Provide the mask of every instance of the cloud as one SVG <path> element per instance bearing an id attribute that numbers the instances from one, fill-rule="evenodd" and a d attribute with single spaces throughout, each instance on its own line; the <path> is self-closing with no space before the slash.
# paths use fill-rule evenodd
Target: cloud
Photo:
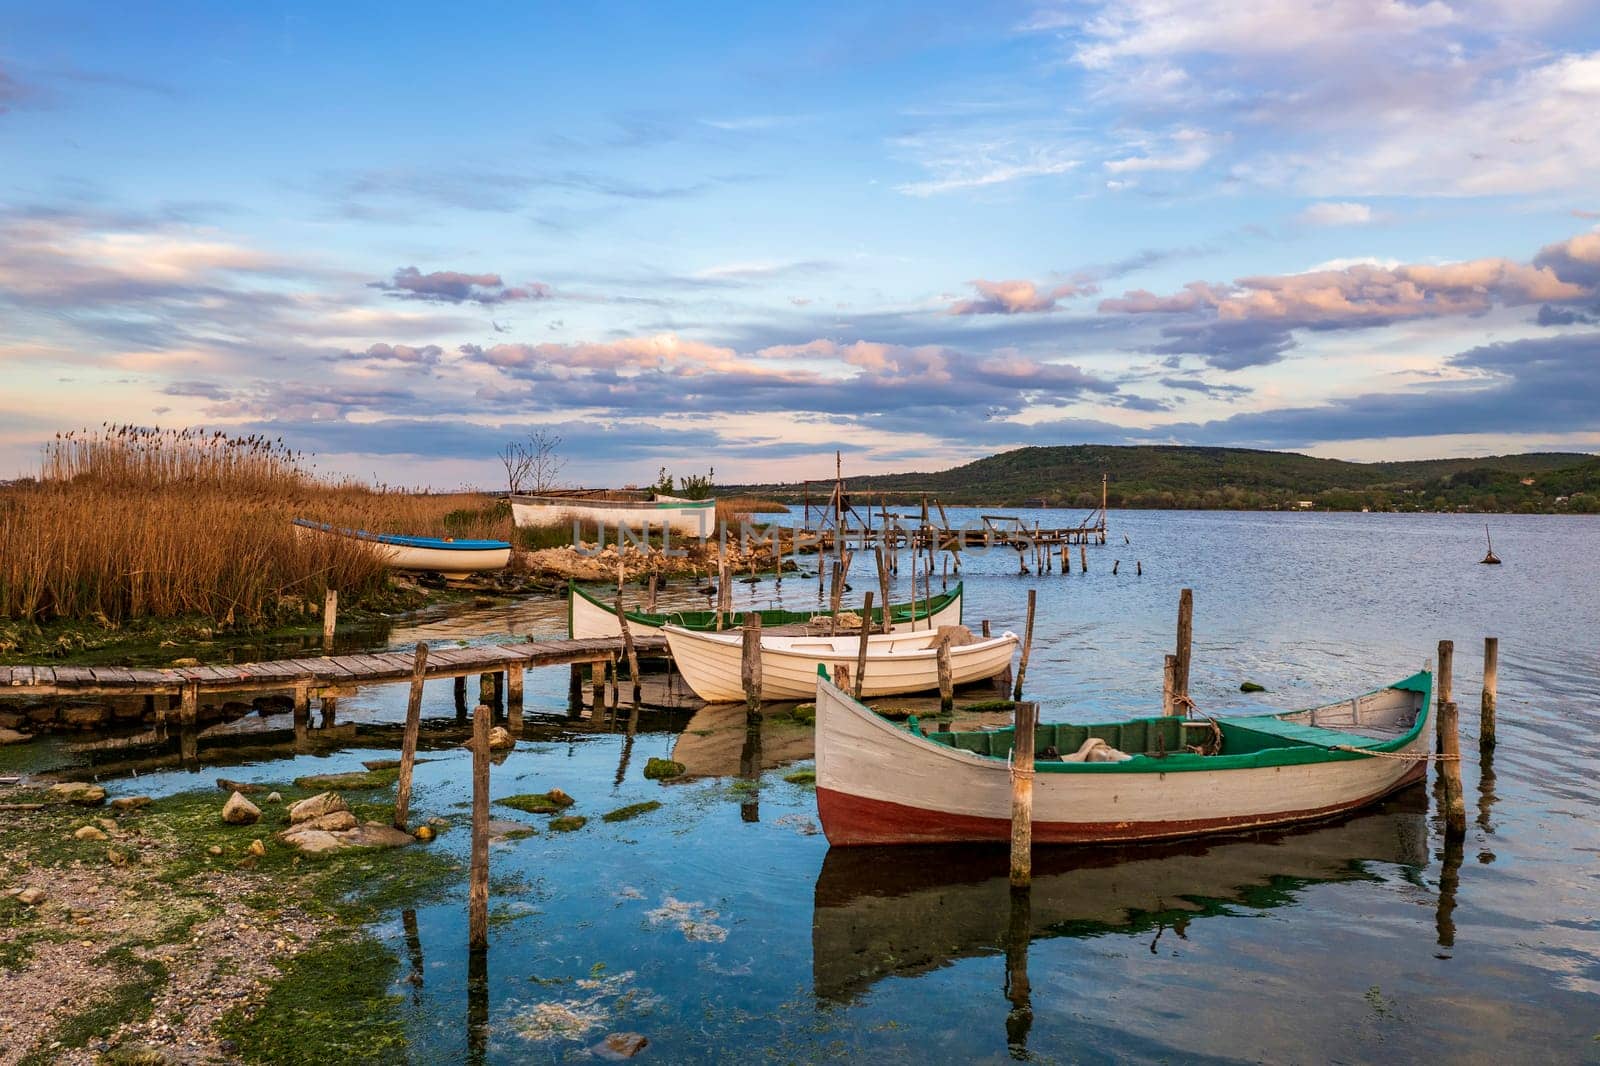
<path id="1" fill-rule="evenodd" d="M 979 294 L 979 299 L 955 302 L 949 309 L 948 314 L 959 316 L 969 315 L 1046 313 L 1058 310 L 1057 300 L 1095 290 L 1070 283 L 1058 285 L 1042 291 L 1034 283 L 1023 280 L 988 281 L 979 279 L 969 282 Z"/>
<path id="2" fill-rule="evenodd" d="M 1364 225 L 1373 221 L 1373 212 L 1368 205 L 1352 202 L 1327 201 L 1310 205 L 1298 214 L 1299 221 L 1310 225 L 1323 226 L 1341 226 Z"/>
<path id="3" fill-rule="evenodd" d="M 1226 400 L 1232 402 L 1254 391 L 1246 386 L 1208 382 L 1198 378 L 1169 376 L 1158 379 L 1160 384 L 1170 389 L 1202 393 L 1209 398 Z"/>
<path id="4" fill-rule="evenodd" d="M 1099 303 L 1101 313 L 1173 315 L 1189 319 L 1163 327 L 1164 341 L 1149 350 L 1159 354 L 1199 354 L 1221 370 L 1276 362 L 1294 345 L 1292 331 L 1370 328 L 1404 320 L 1481 315 L 1494 307 L 1592 300 L 1600 293 L 1600 234 L 1586 234 L 1542 248 L 1531 264 L 1495 257 L 1444 264 L 1386 264 L 1363 261 L 1301 273 L 1244 277 L 1227 284 L 1197 281 L 1166 297 L 1138 289 Z"/>
<path id="5" fill-rule="evenodd" d="M 342 360 L 369 361 L 403 365 L 415 368 L 429 368 L 437 365 L 443 354 L 442 348 L 435 344 L 417 346 L 376 342 L 361 352 L 347 351 L 335 358 Z"/>
<path id="6" fill-rule="evenodd" d="M 513 288 L 505 286 L 499 274 L 469 274 L 452 271 L 438 271 L 422 274 L 414 265 L 397 269 L 391 281 L 371 283 L 371 287 L 379 289 L 396 298 L 452 303 L 474 302 L 486 306 L 513 301 L 550 299 L 552 294 L 549 286 L 538 283 Z"/>
<path id="7" fill-rule="evenodd" d="M 28 101 L 33 94 L 29 88 L 18 81 L 3 69 L 0 69 L 0 114 L 7 113 L 19 105 Z"/>
<path id="8" fill-rule="evenodd" d="M 686 184 L 653 184 L 614 177 L 595 171 L 572 168 L 548 171 L 516 172 L 482 169 L 446 168 L 424 169 L 399 168 L 327 175 L 321 191 L 338 205 L 341 212 L 354 217 L 396 215 L 395 204 L 423 204 L 472 211 L 508 213 L 530 206 L 529 199 L 538 192 L 575 193 L 613 200 L 654 201 L 686 198 L 737 179 L 725 177 Z"/>
<path id="9" fill-rule="evenodd" d="M 1537 324 L 1544 327 L 1566 326 L 1578 324 L 1591 325 L 1600 324 L 1600 313 L 1590 313 L 1570 308 L 1560 308 L 1547 304 L 1541 306 L 1536 317 Z M 1600 308 L 1596 308 L 1596 312 L 1600 312 Z"/>
<path id="10" fill-rule="evenodd" d="M 981 125 L 977 128 L 943 127 L 894 139 L 890 144 L 930 175 L 924 179 L 896 185 L 896 191 L 909 196 L 924 197 L 997 186 L 1035 178 L 1064 174 L 1079 167 L 1081 160 L 1068 129 L 1055 122 L 1020 122 Z"/>
<path id="11" fill-rule="evenodd" d="M 1138 154 L 1108 160 L 1102 165 L 1108 173 L 1122 175 L 1143 172 L 1185 172 L 1197 169 L 1209 161 L 1214 153 L 1214 138 L 1202 129 L 1180 128 L 1166 137 L 1136 142 L 1140 150 Z"/>

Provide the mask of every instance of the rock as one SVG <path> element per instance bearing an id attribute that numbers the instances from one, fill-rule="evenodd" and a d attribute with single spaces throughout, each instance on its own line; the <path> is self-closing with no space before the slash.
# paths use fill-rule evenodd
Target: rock
<path id="1" fill-rule="evenodd" d="M 43 889 L 35 887 L 28 887 L 15 894 L 14 898 L 20 903 L 30 906 L 35 906 L 41 903 L 48 897 Z"/>
<path id="2" fill-rule="evenodd" d="M 341 796 L 334 792 L 324 792 L 293 804 L 289 809 L 290 823 L 296 824 L 320 817 L 327 814 L 342 811 L 348 812 L 349 808 Z"/>
<path id="3" fill-rule="evenodd" d="M 279 792 L 274 791 L 265 796 L 265 802 L 272 804 L 280 804 L 283 802 L 283 798 Z"/>
<path id="4" fill-rule="evenodd" d="M 251 855 L 259 857 L 265 856 L 266 850 L 264 843 L 261 839 L 254 839 L 251 843 L 248 849 Z"/>
<path id="5" fill-rule="evenodd" d="M 108 818 L 101 818 L 96 820 L 96 824 L 103 830 L 112 835 L 117 835 L 120 831 L 120 827 L 114 819 Z"/>
<path id="6" fill-rule="evenodd" d="M 79 729 L 96 729 L 104 726 L 111 716 L 110 708 L 103 705 L 90 705 L 86 706 L 67 706 L 60 711 L 60 721 L 66 726 Z"/>
<path id="7" fill-rule="evenodd" d="M 76 830 L 73 834 L 74 838 L 80 841 L 102 841 L 108 839 L 107 834 L 101 829 L 95 826 L 85 825 Z"/>
<path id="8" fill-rule="evenodd" d="M 1265 687 L 1252 681 L 1246 681 L 1240 684 L 1239 689 L 1241 693 L 1257 693 L 1266 691 Z"/>
<path id="9" fill-rule="evenodd" d="M 658 801 L 648 801 L 622 807 L 606 813 L 602 816 L 602 820 L 609 823 L 626 821 L 658 809 L 663 805 Z"/>
<path id="10" fill-rule="evenodd" d="M 207 848 L 207 853 L 213 856 L 219 856 L 223 854 L 223 849 L 218 845 L 213 845 Z"/>
<path id="11" fill-rule="evenodd" d="M 232 825 L 251 825 L 258 821 L 261 815 L 260 809 L 236 790 L 222 808 L 221 815 L 223 822 Z"/>
<path id="12" fill-rule="evenodd" d="M 0 711 L 0 728 L 10 729 L 14 729 L 28 720 L 25 714 L 7 711 Z"/>
<path id="13" fill-rule="evenodd" d="M 587 823 L 587 818 L 580 816 L 561 816 L 551 819 L 549 826 L 551 830 L 557 832 L 567 832 L 579 830 Z"/>
<path id="14" fill-rule="evenodd" d="M 489 740 L 489 750 L 494 751 L 506 751 L 515 748 L 516 740 L 508 730 L 499 726 L 495 726 L 490 729 Z"/>
<path id="15" fill-rule="evenodd" d="M 338 850 L 348 845 L 338 836 L 329 832 L 318 830 L 311 830 L 304 832 L 284 835 L 282 839 L 305 854 L 321 854 Z"/>
<path id="16" fill-rule="evenodd" d="M 121 797 L 111 800 L 111 808 L 121 814 L 148 806 L 153 802 L 149 796 L 134 796 L 132 797 Z"/>
<path id="17" fill-rule="evenodd" d="M 110 847 L 107 852 L 107 859 L 112 865 L 121 867 L 129 864 L 132 860 L 132 855 L 126 850 L 116 847 Z"/>
<path id="18" fill-rule="evenodd" d="M 105 802 L 107 793 L 103 787 L 85 782 L 62 782 L 52 786 L 50 791 L 56 799 L 77 805 L 88 806 L 97 806 Z"/>
<path id="19" fill-rule="evenodd" d="M 397 773 L 390 771 L 354 771 L 342 773 L 313 775 L 297 778 L 294 783 L 298 787 L 308 789 L 336 790 L 341 789 L 350 790 L 386 788 L 394 784 L 397 779 Z"/>
<path id="20" fill-rule="evenodd" d="M 505 797 L 493 802 L 529 813 L 542 814 L 557 813 L 576 802 L 570 796 L 560 789 L 553 789 L 546 793 L 522 794 Z"/>
<path id="21" fill-rule="evenodd" d="M 376 822 L 367 822 L 340 834 L 348 840 L 352 846 L 380 848 L 389 848 L 411 845 L 416 839 L 409 833 L 391 826 Z"/>
<path id="22" fill-rule="evenodd" d="M 376 759 L 364 761 L 362 765 L 369 771 L 378 771 L 396 769 L 400 767 L 402 763 L 401 759 Z"/>
<path id="23" fill-rule="evenodd" d="M 534 827 L 518 821 L 501 819 L 490 819 L 486 827 L 486 832 L 490 839 L 513 839 L 524 836 L 535 835 L 537 831 Z"/>
<path id="24" fill-rule="evenodd" d="M 646 779 L 659 780 L 669 779 L 681 776 L 687 771 L 684 764 L 668 759 L 650 757 L 643 771 L 643 775 Z"/>
<path id="25" fill-rule="evenodd" d="M 29 708 L 26 713 L 28 720 L 35 724 L 44 724 L 53 723 L 57 717 L 57 708 L 52 705 L 42 705 Z"/>
<path id="26" fill-rule="evenodd" d="M 32 735 L 23 733 L 10 728 L 0 727 L 0 746 L 5 746 L 29 742 L 33 739 Z"/>
<path id="27" fill-rule="evenodd" d="M 304 831 L 319 831 L 336 832 L 351 829 L 357 824 L 354 814 L 347 810 L 335 811 L 304 821 L 293 826 L 284 833 L 294 833 Z"/>
<path id="28" fill-rule="evenodd" d="M 429 818 L 426 824 L 437 829 L 448 828 L 451 824 L 448 819 L 439 816 L 435 816 Z"/>
<path id="29" fill-rule="evenodd" d="M 174 668 L 197 667 L 201 665 L 197 658 L 189 657 L 186 657 L 173 660 L 169 665 Z"/>
<path id="30" fill-rule="evenodd" d="M 223 791 L 248 795 L 262 791 L 263 786 L 256 784 L 231 780 L 226 778 L 217 778 L 216 783 L 218 788 Z"/>
<path id="31" fill-rule="evenodd" d="M 613 1061 L 633 1058 L 649 1044 L 648 1039 L 641 1034 L 629 1032 L 610 1033 L 600 1042 L 590 1049 L 596 1056 Z"/>

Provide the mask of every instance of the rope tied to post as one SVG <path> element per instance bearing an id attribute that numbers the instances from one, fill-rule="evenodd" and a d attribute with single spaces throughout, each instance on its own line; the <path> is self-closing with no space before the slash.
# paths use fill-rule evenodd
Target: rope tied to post
<path id="1" fill-rule="evenodd" d="M 1035 773 L 1033 766 L 1023 767 L 1014 760 L 1015 748 L 1007 751 L 1007 765 L 1010 776 L 1013 781 L 1034 779 Z"/>
<path id="2" fill-rule="evenodd" d="M 1210 725 L 1211 737 L 1205 745 L 1184 745 L 1186 750 L 1202 755 L 1221 753 L 1223 745 L 1223 735 L 1220 725 L 1215 718 L 1199 710 L 1192 698 L 1186 693 L 1174 693 L 1173 703 L 1184 717 L 1194 716 L 1205 720 Z"/>

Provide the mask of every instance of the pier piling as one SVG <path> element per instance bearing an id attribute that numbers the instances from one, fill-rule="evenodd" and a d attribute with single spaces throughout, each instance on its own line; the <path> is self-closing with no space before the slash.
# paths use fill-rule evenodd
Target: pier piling
<path id="1" fill-rule="evenodd" d="M 1439 718 L 1441 735 L 1440 759 L 1439 763 L 1444 785 L 1443 798 L 1446 837 L 1460 839 L 1465 833 L 1466 816 L 1461 774 L 1458 713 L 1455 701 L 1449 700 L 1443 704 Z"/>
<path id="2" fill-rule="evenodd" d="M 1438 665 L 1435 681 L 1437 695 L 1436 706 L 1436 751 L 1443 751 L 1444 735 L 1444 705 L 1453 699 L 1452 679 L 1453 669 L 1453 641 L 1441 640 L 1438 644 Z"/>
<path id="3" fill-rule="evenodd" d="M 761 658 L 761 612 L 752 610 L 745 613 L 742 635 L 741 680 L 746 698 L 747 721 L 761 719 L 761 691 L 762 681 Z"/>
<path id="4" fill-rule="evenodd" d="M 416 645 L 413 671 L 409 691 L 393 820 L 395 828 L 405 830 L 407 826 L 413 771 L 420 728 L 420 714 L 429 649 L 424 641 Z"/>
<path id="5" fill-rule="evenodd" d="M 490 765 L 489 739 L 492 711 L 488 706 L 480 703 L 474 710 L 472 752 L 472 812 L 469 887 L 469 948 L 479 951 L 487 947 L 489 872 L 489 852 L 488 845 Z"/>
<path id="6" fill-rule="evenodd" d="M 632 688 L 632 705 L 637 707 L 640 702 L 641 694 L 638 660 L 626 614 L 623 608 L 620 594 L 616 600 L 616 612 L 623 641 L 629 669 Z M 620 703 L 620 685 L 618 702 Z"/>
<path id="7" fill-rule="evenodd" d="M 336 625 L 338 606 L 338 590 L 330 587 L 326 592 L 323 616 L 323 645 L 326 650 L 332 650 Z"/>
<path id="8" fill-rule="evenodd" d="M 1486 637 L 1484 643 L 1484 657 L 1479 742 L 1480 750 L 1485 752 L 1492 751 L 1497 744 L 1496 725 L 1497 680 L 1498 670 L 1498 637 Z"/>
<path id="9" fill-rule="evenodd" d="M 1167 654 L 1164 658 L 1162 695 L 1162 712 L 1164 716 L 1173 716 L 1181 713 L 1178 708 L 1176 697 L 1177 656 L 1173 654 Z"/>
<path id="10" fill-rule="evenodd" d="M 520 734 L 522 729 L 523 707 L 523 691 L 524 671 L 520 665 L 509 665 L 505 671 L 507 720 L 509 729 L 515 734 Z"/>
<path id="11" fill-rule="evenodd" d="M 1191 588 L 1183 588 L 1180 593 L 1175 654 L 1176 659 L 1173 690 L 1176 703 L 1182 705 L 1188 702 L 1193 628 L 1193 593 Z"/>
<path id="12" fill-rule="evenodd" d="M 940 711 L 944 716 L 953 712 L 953 674 L 951 661 L 950 642 L 948 638 L 937 641 L 936 652 L 937 675 L 940 694 Z"/>

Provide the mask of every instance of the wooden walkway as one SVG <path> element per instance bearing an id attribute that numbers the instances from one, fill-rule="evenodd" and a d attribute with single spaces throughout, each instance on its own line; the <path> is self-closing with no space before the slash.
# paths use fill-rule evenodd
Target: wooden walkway
<path id="1" fill-rule="evenodd" d="M 47 697 L 180 695 L 192 698 L 204 693 L 293 691 L 299 701 L 313 695 L 336 695 L 362 684 L 410 680 L 415 654 L 407 651 L 300 658 L 247 664 L 139 669 L 107 666 L 0 666 L 0 696 L 32 696 Z M 515 673 L 519 689 L 521 669 L 587 663 L 609 663 L 624 653 L 621 637 L 596 639 L 532 641 L 513 644 L 429 649 L 425 678 L 462 678 L 474 674 Z M 640 654 L 665 654 L 665 638 L 642 633 L 633 639 Z"/>

